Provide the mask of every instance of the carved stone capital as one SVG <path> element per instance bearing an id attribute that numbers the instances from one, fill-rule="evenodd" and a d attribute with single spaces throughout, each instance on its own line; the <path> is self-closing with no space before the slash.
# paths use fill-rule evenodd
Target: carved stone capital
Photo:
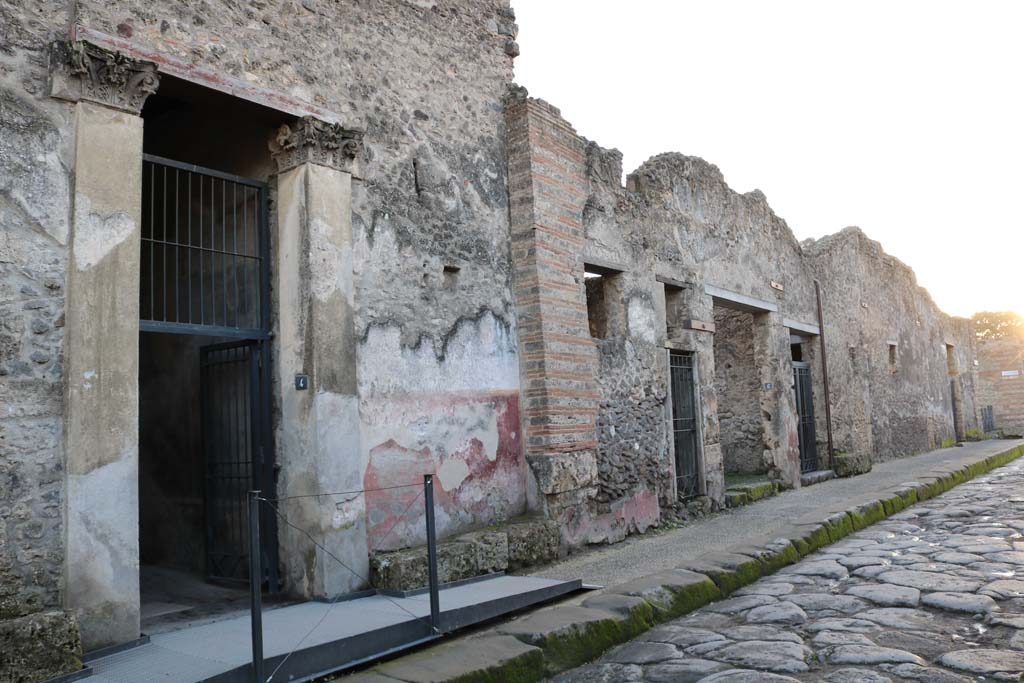
<path id="1" fill-rule="evenodd" d="M 147 97 L 157 91 L 160 79 L 155 63 L 136 59 L 83 41 L 53 43 L 51 51 L 51 96 L 74 101 L 86 100 L 139 115 Z"/>
<path id="2" fill-rule="evenodd" d="M 283 172 L 307 162 L 326 166 L 354 174 L 362 155 L 363 132 L 346 128 L 340 124 L 327 122 L 308 116 L 298 119 L 293 125 L 284 124 L 280 127 L 272 145 L 279 172 Z"/>

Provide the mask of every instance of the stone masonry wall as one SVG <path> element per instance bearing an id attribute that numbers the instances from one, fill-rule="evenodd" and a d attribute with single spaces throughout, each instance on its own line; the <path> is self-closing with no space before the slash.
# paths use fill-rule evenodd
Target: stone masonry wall
<path id="1" fill-rule="evenodd" d="M 360 459 L 339 464 L 358 485 L 381 486 L 418 482 L 426 471 L 438 474 L 439 530 L 443 536 L 521 514 L 527 505 L 526 469 L 521 440 L 517 338 L 511 288 L 507 162 L 502 99 L 510 82 L 517 27 L 506 0 L 407 2 L 401 0 L 211 3 L 78 1 L 0 4 L 0 372 L 0 484 L 0 618 L 60 606 L 63 552 L 62 329 L 74 144 L 74 104 L 47 97 L 47 47 L 76 24 L 212 71 L 301 99 L 339 114 L 346 126 L 365 129 L 364 153 L 353 189 L 354 247 L 350 255 L 355 282 L 359 424 Z M 382 518 L 404 502 L 385 495 L 356 501 L 358 514 Z M 385 541 L 391 546 L 420 542 L 416 514 Z M 301 473 L 284 471 L 282 489 L 316 489 Z M 369 546 L 385 542 L 381 525 L 366 524 Z M 351 520 L 319 510 L 343 529 Z"/>
<path id="2" fill-rule="evenodd" d="M 837 234 L 803 244 L 808 263 L 822 285 L 833 408 L 833 424 L 836 448 L 846 452 L 867 451 L 877 460 L 886 460 L 939 447 L 945 441 L 956 438 L 953 416 L 953 386 L 957 387 L 965 429 L 977 426 L 973 394 L 973 328 L 967 320 L 951 318 L 937 309 L 927 292 L 917 285 L 912 269 L 883 252 L 880 244 L 866 237 L 858 228 L 847 228 Z M 950 376 L 946 345 L 952 345 L 957 372 Z"/>
<path id="3" fill-rule="evenodd" d="M 766 472 L 763 457 L 762 426 L 757 397 L 759 385 L 753 345 L 752 314 L 716 306 L 714 320 L 716 327 L 714 336 L 715 382 L 718 395 L 718 414 L 720 426 L 725 474 L 760 474 Z"/>
<path id="4" fill-rule="evenodd" d="M 63 421 L 62 375 L 65 273 L 67 267 L 71 181 L 69 172 L 74 141 L 73 120 L 69 106 L 46 97 L 47 69 L 46 42 L 52 31 L 48 22 L 64 19 L 64 2 L 18 7 L 0 3 L 0 208 L 0 454 L 0 620 L 61 607 L 64 464 L 62 445 Z"/>

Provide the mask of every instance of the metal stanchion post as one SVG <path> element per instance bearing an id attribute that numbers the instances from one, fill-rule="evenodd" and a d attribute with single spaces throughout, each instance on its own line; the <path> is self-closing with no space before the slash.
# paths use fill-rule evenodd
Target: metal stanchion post
<path id="1" fill-rule="evenodd" d="M 433 486 L 433 474 L 425 474 L 424 479 L 424 488 L 428 561 L 431 623 L 436 632 L 440 633 L 440 617 L 439 594 L 434 509 Z"/>
<path id="2" fill-rule="evenodd" d="M 250 533 L 249 558 L 251 618 L 252 657 L 253 683 L 265 683 L 265 678 L 263 650 L 262 613 L 261 592 L 262 578 L 260 532 L 259 523 L 259 497 L 260 491 L 250 491 L 249 510 L 249 529 Z"/>

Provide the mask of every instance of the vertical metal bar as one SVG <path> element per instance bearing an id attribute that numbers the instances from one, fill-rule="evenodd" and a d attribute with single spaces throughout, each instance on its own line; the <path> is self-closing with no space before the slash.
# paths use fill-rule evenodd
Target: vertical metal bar
<path id="1" fill-rule="evenodd" d="M 258 189 L 259 207 L 258 222 L 260 254 L 260 328 L 265 330 L 269 329 L 270 321 L 270 303 L 268 294 L 269 288 L 269 262 L 270 258 L 269 243 L 267 192 L 265 186 Z"/>
<path id="2" fill-rule="evenodd" d="M 431 623 L 435 632 L 440 633 L 440 618 L 439 595 L 434 511 L 433 474 L 424 474 L 424 490 L 428 557 L 429 587 Z"/>
<path id="3" fill-rule="evenodd" d="M 163 244 L 161 245 L 162 255 L 162 274 L 163 278 L 162 291 L 162 317 L 165 322 L 167 321 L 167 291 L 168 285 L 167 262 L 167 216 L 168 212 L 167 207 L 167 167 L 163 166 L 162 193 L 162 213 L 163 235 Z"/>
<path id="4" fill-rule="evenodd" d="M 259 497 L 260 491 L 254 489 L 249 495 L 250 563 L 251 638 L 252 642 L 252 666 L 254 683 L 265 683 L 265 676 L 263 651 L 262 607 L 261 600 L 261 569 L 260 554 L 257 550 L 260 546 L 259 505 Z"/>
<path id="5" fill-rule="evenodd" d="M 205 307 L 204 284 L 205 275 L 204 270 L 204 263 L 205 259 L 203 251 L 203 174 L 196 174 L 199 182 L 199 224 L 198 228 L 199 240 L 200 271 L 199 284 L 200 316 L 200 324 L 205 324 Z"/>
<path id="6" fill-rule="evenodd" d="M 226 223 L 226 180 L 222 179 L 222 253 L 221 257 L 222 273 L 223 305 L 223 325 L 228 327 L 228 298 L 227 293 L 228 289 L 227 276 L 227 264 Z"/>
<path id="7" fill-rule="evenodd" d="M 233 255 L 232 259 L 234 286 L 235 327 L 243 327 L 239 318 L 241 310 L 239 303 L 238 276 L 238 235 L 237 206 L 237 193 L 238 183 L 233 183 L 232 222 L 232 228 L 233 244 L 232 249 Z"/>
<path id="8" fill-rule="evenodd" d="M 188 201 L 187 208 L 188 237 L 187 266 L 188 285 L 187 292 L 188 318 L 188 323 L 192 324 L 193 320 L 192 277 L 193 279 L 192 266 L 192 182 L 193 172 L 187 172 L 188 185 L 187 194 Z"/>
<path id="9" fill-rule="evenodd" d="M 175 248 L 174 256 L 175 268 L 174 278 L 175 288 L 175 322 L 181 322 L 179 297 L 180 291 L 180 269 L 179 265 L 180 239 L 180 205 L 179 182 L 180 171 L 176 167 L 175 172 Z"/>
<path id="10" fill-rule="evenodd" d="M 247 187 L 243 186 L 243 245 L 242 252 L 247 256 L 243 261 L 245 268 L 243 272 L 243 283 L 242 294 L 244 303 L 243 308 L 246 313 L 246 327 L 256 327 L 256 322 L 251 315 L 248 308 L 248 299 L 247 292 L 249 284 L 248 280 L 249 256 L 247 245 L 248 240 L 247 236 L 248 232 L 248 195 L 249 191 Z"/>
<path id="11" fill-rule="evenodd" d="M 820 282 L 815 278 L 814 283 L 816 298 L 818 319 L 823 385 L 823 390 L 825 394 L 825 411 L 829 460 L 829 467 L 833 469 L 835 456 L 834 452 L 830 397 L 824 323 Z"/>
<path id="12" fill-rule="evenodd" d="M 210 247 L 211 247 L 210 261 L 211 267 L 211 306 L 212 324 L 216 326 L 217 322 L 216 314 L 218 306 L 216 300 L 216 269 L 217 265 L 216 261 L 215 222 L 215 179 L 211 177 L 210 199 L 211 217 L 210 223 L 211 237 Z"/>
<path id="13" fill-rule="evenodd" d="M 155 165 L 149 163 L 150 173 L 150 219 L 149 232 L 151 241 L 149 245 L 150 249 L 150 307 L 148 319 L 155 320 L 155 275 L 154 258 L 155 246 L 154 242 L 155 238 L 155 226 L 154 222 L 155 200 Z"/>

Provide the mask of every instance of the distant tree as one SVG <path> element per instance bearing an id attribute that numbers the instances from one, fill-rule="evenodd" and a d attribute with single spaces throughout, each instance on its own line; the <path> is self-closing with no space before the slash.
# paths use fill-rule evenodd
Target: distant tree
<path id="1" fill-rule="evenodd" d="M 973 318 L 977 338 L 981 341 L 985 341 L 1009 338 L 1016 338 L 1024 342 L 1024 317 L 1012 311 L 992 312 L 985 311 L 974 314 Z"/>

